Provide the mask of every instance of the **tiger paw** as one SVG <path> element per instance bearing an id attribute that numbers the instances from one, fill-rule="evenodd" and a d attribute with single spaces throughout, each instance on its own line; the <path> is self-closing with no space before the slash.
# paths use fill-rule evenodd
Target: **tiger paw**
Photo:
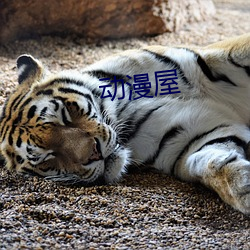
<path id="1" fill-rule="evenodd" d="M 226 160 L 224 165 L 219 164 L 219 166 L 211 166 L 209 172 L 211 173 L 206 176 L 207 184 L 215 190 L 224 201 L 236 209 L 240 211 L 245 214 L 250 214 L 250 162 L 244 159 L 236 157 L 230 156 Z"/>

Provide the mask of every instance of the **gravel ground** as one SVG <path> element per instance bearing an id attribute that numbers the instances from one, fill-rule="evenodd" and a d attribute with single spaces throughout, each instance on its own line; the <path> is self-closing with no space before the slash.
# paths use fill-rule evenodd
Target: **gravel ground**
<path id="1" fill-rule="evenodd" d="M 0 203 L 0 249 L 167 249 L 250 249 L 250 218 L 235 211 L 220 200 L 216 194 L 200 185 L 183 183 L 170 177 L 161 175 L 152 171 L 145 171 L 138 169 L 129 175 L 125 176 L 122 182 L 117 185 L 85 188 L 71 188 L 65 187 L 33 177 L 24 177 L 9 173 L 4 169 L 0 169 L 1 192 Z M 35 40 L 17 42 L 0 47 L 0 106 L 16 84 L 15 60 L 17 56 L 23 53 L 29 53 L 39 58 L 49 66 L 52 71 L 71 68 L 80 68 L 108 55 L 126 49 L 139 47 L 150 44 L 183 44 L 202 45 L 217 41 L 235 35 L 250 32 L 250 0 L 216 0 L 217 14 L 209 21 L 187 26 L 177 33 L 171 34 L 165 34 L 152 38 L 133 39 L 118 41 L 88 41 L 74 37 L 59 38 L 45 37 Z"/>

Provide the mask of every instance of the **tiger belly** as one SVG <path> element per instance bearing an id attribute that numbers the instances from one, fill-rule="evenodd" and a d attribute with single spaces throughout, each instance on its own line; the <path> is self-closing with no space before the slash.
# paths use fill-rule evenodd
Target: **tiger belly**
<path id="1" fill-rule="evenodd" d="M 248 160 L 250 157 L 249 143 L 250 139 L 250 131 L 237 114 L 225 106 L 211 101 L 192 100 L 186 101 L 175 99 L 166 98 L 164 105 L 160 100 L 157 107 L 157 101 L 148 109 L 143 110 L 145 103 L 136 106 L 137 108 L 130 113 L 124 112 L 123 120 L 133 120 L 132 126 L 133 132 L 127 133 L 127 145 L 131 150 L 133 160 L 143 165 L 149 165 L 165 173 L 173 175 L 182 180 L 203 183 L 208 187 L 216 191 L 225 202 L 244 213 L 250 213 L 250 163 Z"/>
<path id="2" fill-rule="evenodd" d="M 157 99 L 149 105 L 149 101 L 135 103 L 135 109 L 130 111 L 126 110 L 121 116 L 123 121 L 133 121 L 125 128 L 128 132 L 122 131 L 124 141 L 131 150 L 133 159 L 143 164 L 150 165 L 169 174 L 174 173 L 174 169 L 179 163 L 180 157 L 184 157 L 186 153 L 191 153 L 186 149 L 192 149 L 194 151 L 209 141 L 218 138 L 236 134 L 242 138 L 242 132 L 239 128 L 238 135 L 234 125 L 236 120 L 241 121 L 240 117 L 226 107 L 209 100 L 205 101 L 199 99 L 186 101 L 175 98 L 167 97 L 164 99 Z"/>

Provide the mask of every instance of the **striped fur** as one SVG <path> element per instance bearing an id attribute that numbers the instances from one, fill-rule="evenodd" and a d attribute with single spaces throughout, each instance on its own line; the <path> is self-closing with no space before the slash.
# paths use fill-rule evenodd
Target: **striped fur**
<path id="1" fill-rule="evenodd" d="M 71 184 L 90 185 L 117 182 L 131 162 L 143 165 L 149 165 L 165 173 L 174 175 L 182 180 L 200 182 L 216 191 L 224 201 L 244 213 L 250 213 L 250 153 L 249 149 L 250 133 L 249 129 L 250 115 L 249 101 L 250 93 L 250 34 L 241 36 L 200 48 L 152 46 L 138 50 L 126 51 L 98 62 L 86 68 L 82 72 L 64 71 L 54 75 L 45 70 L 41 62 L 27 55 L 20 56 L 17 62 L 19 72 L 19 86 L 6 102 L 3 111 L 0 128 L 1 134 L 1 153 L 6 160 L 7 168 L 22 172 L 40 175 L 52 180 Z M 154 96 L 157 86 L 153 80 L 156 71 L 176 70 L 179 93 Z M 152 84 L 149 94 L 152 98 L 137 98 L 136 93 L 131 91 L 133 80 L 127 76 L 148 73 Z M 115 91 L 115 85 L 107 81 L 100 81 L 100 78 L 123 79 L 127 84 L 118 83 L 116 97 L 113 101 L 109 98 L 101 98 L 103 89 L 99 86 L 111 84 L 111 90 Z M 129 100 L 129 96 L 135 100 Z"/>

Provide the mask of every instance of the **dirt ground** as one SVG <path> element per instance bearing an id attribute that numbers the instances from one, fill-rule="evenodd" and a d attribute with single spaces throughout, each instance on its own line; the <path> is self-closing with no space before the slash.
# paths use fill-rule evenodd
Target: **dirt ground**
<path id="1" fill-rule="evenodd" d="M 47 181 L 33 177 L 25 177 L 9 173 L 4 169 L 0 169 L 0 249 L 172 249 L 250 249 L 250 218 L 234 210 L 222 202 L 216 194 L 200 185 L 181 182 L 173 178 L 150 171 L 138 170 L 126 176 L 118 185 L 83 188 L 73 188 L 63 187 Z M 41 59 L 53 71 L 72 68 L 80 69 L 89 64 L 108 55 L 125 49 L 136 48 L 150 44 L 173 45 L 184 44 L 203 45 L 232 36 L 250 32 L 250 0 L 216 0 L 217 14 L 209 21 L 185 26 L 182 30 L 176 33 L 167 33 L 153 38 L 127 39 L 119 41 L 97 41 L 93 44 L 86 40 L 75 37 L 56 38 L 48 37 L 13 43 L 0 47 L 0 105 L 2 105 L 6 97 L 13 89 L 17 80 L 15 61 L 20 54 L 27 53 Z"/>

